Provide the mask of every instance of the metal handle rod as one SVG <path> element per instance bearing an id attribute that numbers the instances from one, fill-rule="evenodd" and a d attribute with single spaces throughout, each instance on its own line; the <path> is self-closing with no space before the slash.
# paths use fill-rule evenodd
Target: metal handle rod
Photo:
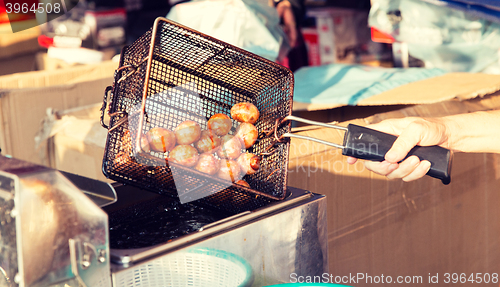
<path id="1" fill-rule="evenodd" d="M 330 142 L 319 139 L 306 136 L 299 135 L 290 133 L 286 133 L 281 136 L 281 137 L 285 137 L 296 138 L 313 141 L 330 146 L 337 147 L 335 148 L 343 149 L 344 147 L 344 146 Z"/>
<path id="2" fill-rule="evenodd" d="M 113 90 L 112 86 L 107 86 L 105 90 L 104 96 L 103 103 L 100 110 L 101 114 L 100 119 L 100 125 L 106 129 L 108 129 L 108 124 L 107 126 L 104 122 L 105 111 L 107 106 L 108 93 Z"/>
<path id="3" fill-rule="evenodd" d="M 284 122 L 286 120 L 291 120 L 309 124 L 314 125 L 337 129 L 347 131 L 347 128 L 341 126 L 330 124 L 320 122 L 309 120 L 294 116 L 290 115 L 284 118 Z"/>
<path id="4" fill-rule="evenodd" d="M 212 223 L 205 225 L 198 230 L 200 232 L 207 229 L 221 224 L 243 216 L 249 214 L 251 214 L 251 211 L 244 211 L 244 212 L 228 217 Z"/>

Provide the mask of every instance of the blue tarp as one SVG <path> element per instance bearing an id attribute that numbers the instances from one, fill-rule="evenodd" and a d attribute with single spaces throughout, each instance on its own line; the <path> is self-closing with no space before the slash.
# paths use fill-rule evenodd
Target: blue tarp
<path id="1" fill-rule="evenodd" d="M 500 1 L 496 0 L 456 0 L 454 1 L 442 0 L 440 1 L 449 2 L 459 2 L 465 4 L 481 6 L 496 8 L 499 8 L 500 10 Z"/>
<path id="2" fill-rule="evenodd" d="M 306 103 L 315 103 L 356 105 L 359 101 L 392 89 L 405 84 L 445 74 L 445 70 L 435 68 L 431 69 L 419 68 L 387 68 L 358 65 L 332 64 L 312 67 L 304 67 L 296 71 L 294 75 L 295 80 L 294 95 L 294 101 Z"/>
<path id="3" fill-rule="evenodd" d="M 423 1 L 431 3 L 442 6 L 446 6 L 455 9 L 461 10 L 470 13 L 470 14 L 480 18 L 494 22 L 500 23 L 500 1 L 484 0 L 427 0 L 423 0 Z"/>

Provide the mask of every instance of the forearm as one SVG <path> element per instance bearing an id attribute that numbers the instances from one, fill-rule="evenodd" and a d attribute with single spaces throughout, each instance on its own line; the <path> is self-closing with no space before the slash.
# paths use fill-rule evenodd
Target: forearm
<path id="1" fill-rule="evenodd" d="M 454 150 L 466 152 L 491 152 L 500 153 L 500 110 L 494 110 L 496 111 L 478 112 L 444 117 L 443 120 L 448 130 L 448 147 Z"/>
<path id="2" fill-rule="evenodd" d="M 305 9 L 304 0 L 287 0 L 291 5 L 296 23 L 300 26 L 301 23 L 305 13 Z"/>

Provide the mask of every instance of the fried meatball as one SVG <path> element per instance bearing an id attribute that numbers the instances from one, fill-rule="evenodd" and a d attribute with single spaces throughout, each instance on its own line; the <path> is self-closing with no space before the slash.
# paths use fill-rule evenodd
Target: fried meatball
<path id="1" fill-rule="evenodd" d="M 244 122 L 254 124 L 256 123 L 260 115 L 260 113 L 257 107 L 251 103 L 246 102 L 242 102 L 242 103 L 235 104 L 231 109 L 231 117 L 235 120 L 240 122 Z"/>
<path id="2" fill-rule="evenodd" d="M 176 138 L 177 144 L 182 145 L 188 145 L 193 143 L 197 141 L 200 137 L 201 133 L 201 128 L 200 126 L 197 122 L 189 120 L 183 122 L 176 127 L 174 131 Z"/>

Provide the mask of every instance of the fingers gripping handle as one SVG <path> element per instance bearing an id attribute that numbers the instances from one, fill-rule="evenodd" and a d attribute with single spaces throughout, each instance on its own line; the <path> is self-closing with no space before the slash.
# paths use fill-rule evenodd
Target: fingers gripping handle
<path id="1" fill-rule="evenodd" d="M 376 161 L 383 161 L 386 154 L 392 146 L 397 137 L 392 135 L 370 129 L 365 127 L 349 124 L 344 139 L 343 155 L 345 155 L 361 159 Z M 406 158 L 412 155 L 416 155 L 421 160 L 427 160 L 431 163 L 431 167 L 427 174 L 432 177 L 437 178 L 442 180 L 443 184 L 449 184 L 451 180 L 450 174 L 451 170 L 452 153 L 450 150 L 437 146 L 415 146 L 408 154 Z"/>

